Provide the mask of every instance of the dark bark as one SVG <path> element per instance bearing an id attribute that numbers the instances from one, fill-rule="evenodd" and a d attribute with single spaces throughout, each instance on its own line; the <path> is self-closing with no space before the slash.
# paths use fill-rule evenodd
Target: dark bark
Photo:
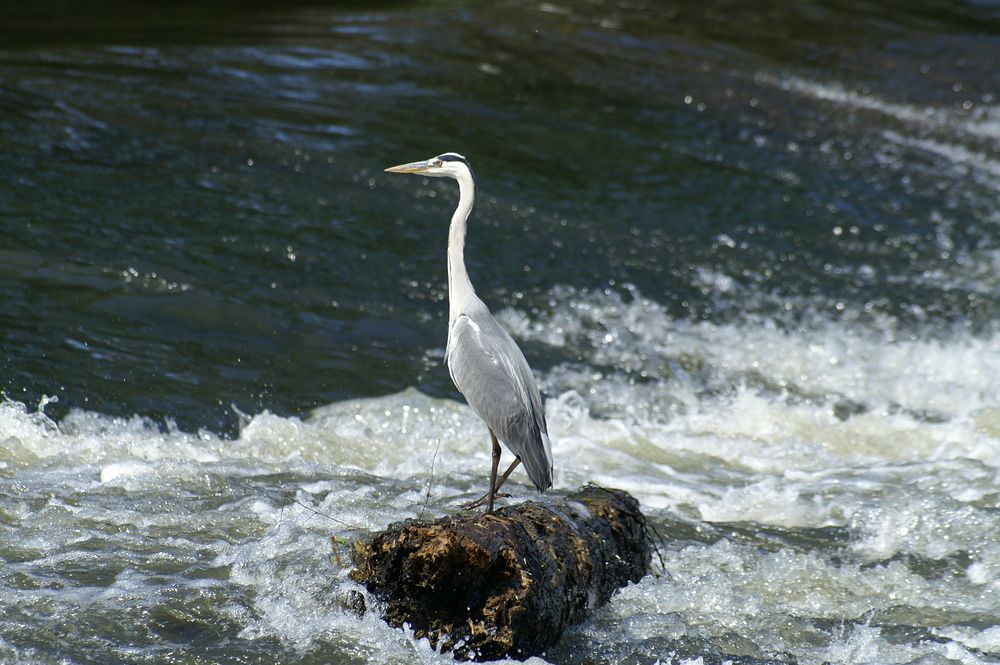
<path id="1" fill-rule="evenodd" d="M 617 589 L 648 574 L 651 560 L 650 538 L 637 501 L 624 491 L 589 486 L 555 503 L 528 502 L 498 510 L 493 515 L 465 514 L 428 522 L 406 521 L 355 544 L 351 553 L 356 568 L 350 574 L 384 604 L 383 618 L 394 627 L 409 623 L 417 637 L 428 637 L 431 643 L 464 660 L 485 660 L 505 657 L 528 658 L 556 643 L 567 626 L 584 620 L 591 611 L 608 601 Z"/>

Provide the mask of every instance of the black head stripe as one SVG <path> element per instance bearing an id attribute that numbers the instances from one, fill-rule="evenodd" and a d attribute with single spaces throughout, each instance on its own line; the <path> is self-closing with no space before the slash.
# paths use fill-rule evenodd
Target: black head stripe
<path id="1" fill-rule="evenodd" d="M 437 159 L 444 161 L 454 161 L 461 162 L 469 166 L 468 161 L 462 156 L 458 154 L 454 153 L 445 153 L 438 156 Z"/>

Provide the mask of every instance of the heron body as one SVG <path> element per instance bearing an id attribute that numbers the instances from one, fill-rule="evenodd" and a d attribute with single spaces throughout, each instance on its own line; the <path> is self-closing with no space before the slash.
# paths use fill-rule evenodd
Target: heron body
<path id="1" fill-rule="evenodd" d="M 420 174 L 433 177 L 450 177 L 458 181 L 461 199 L 451 219 L 448 244 L 449 318 L 446 360 L 453 381 L 473 410 L 488 426 L 493 444 L 493 463 L 489 492 L 477 505 L 488 501 L 487 512 L 492 512 L 494 496 L 509 475 L 519 463 L 523 463 L 530 479 L 541 492 L 552 486 L 553 462 L 541 397 L 530 367 L 518 346 L 476 294 L 466 270 L 464 255 L 466 227 L 475 199 L 475 180 L 467 161 L 457 153 L 446 153 L 430 159 L 389 168 L 387 172 Z M 500 457 L 499 439 L 515 456 L 515 460 L 496 484 L 496 473 Z"/>

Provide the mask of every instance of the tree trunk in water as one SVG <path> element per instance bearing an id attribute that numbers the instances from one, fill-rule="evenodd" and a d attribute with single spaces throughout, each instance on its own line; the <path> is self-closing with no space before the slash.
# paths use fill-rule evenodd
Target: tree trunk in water
<path id="1" fill-rule="evenodd" d="M 432 644 L 464 660 L 489 660 L 503 657 L 528 658 L 556 643 L 567 626 L 584 620 L 591 611 L 608 601 L 617 588 L 640 579 L 650 571 L 651 541 L 637 501 L 624 491 L 588 486 L 554 504 L 529 502 L 498 510 L 493 515 L 467 514 L 426 522 L 407 520 L 354 545 L 352 578 L 364 584 L 372 594 L 385 603 L 384 619 L 393 626 L 411 625 L 417 637 L 428 637 Z"/>

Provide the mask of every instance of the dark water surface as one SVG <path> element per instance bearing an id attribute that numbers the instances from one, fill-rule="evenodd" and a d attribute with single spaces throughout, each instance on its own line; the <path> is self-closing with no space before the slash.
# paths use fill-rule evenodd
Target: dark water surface
<path id="1" fill-rule="evenodd" d="M 108 413 L 172 418 L 186 428 L 233 424 L 231 405 L 291 413 L 348 396 L 385 394 L 413 384 L 436 395 L 451 391 L 428 350 L 441 347 L 446 310 L 443 247 L 453 193 L 447 183 L 401 182 L 381 174 L 383 166 L 447 150 L 467 153 L 477 170 L 483 199 L 470 236 L 469 266 L 487 302 L 544 309 L 553 285 L 604 289 L 627 281 L 680 317 L 715 319 L 746 315 L 748 303 L 691 282 L 697 269 L 724 272 L 741 287 L 774 297 L 749 307 L 771 310 L 787 298 L 862 307 L 910 322 L 924 313 L 945 325 L 991 326 L 998 316 L 996 271 L 966 260 L 996 245 L 997 20 L 994 7 L 903 3 L 877 8 L 861 3 L 761 7 L 706 3 L 559 6 L 513 3 L 485 6 L 448 3 L 377 10 L 257 7 L 245 12 L 222 6 L 141 11 L 116 5 L 87 16 L 5 18 L 2 34 L 2 218 L 3 386 L 12 398 L 35 402 L 43 394 L 59 394 L 59 411 L 78 405 Z M 538 348 L 538 356 L 555 363 L 559 356 Z"/>
<path id="2" fill-rule="evenodd" d="M 351 583 L 325 572 L 330 522 L 289 522 L 279 492 L 372 529 L 423 510 L 430 454 L 440 445 L 439 490 L 428 509 L 443 513 L 482 483 L 488 448 L 441 365 L 446 331 L 446 226 L 457 195 L 453 182 L 388 176 L 382 168 L 452 150 L 468 156 L 476 171 L 480 195 L 465 252 L 476 289 L 521 342 L 548 396 L 561 490 L 591 480 L 629 488 L 673 541 L 668 576 L 633 588 L 546 658 L 554 662 L 651 662 L 703 657 L 706 662 L 1000 662 L 1000 118 L 1000 8 L 995 2 L 509 2 L 161 5 L 41 3 L 0 7 L 0 387 L 0 519 L 9 571 L 0 575 L 0 660 L 85 662 L 176 662 L 445 662 L 426 645 L 345 613 L 330 598 Z M 62 624 L 73 612 L 90 617 L 75 629 Z"/>

